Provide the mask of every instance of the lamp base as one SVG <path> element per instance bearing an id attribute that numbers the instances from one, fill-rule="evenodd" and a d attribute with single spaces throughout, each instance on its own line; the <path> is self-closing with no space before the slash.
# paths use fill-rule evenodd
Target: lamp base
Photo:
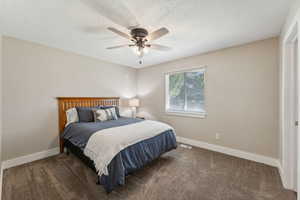
<path id="1" fill-rule="evenodd" d="M 136 118 L 136 107 L 132 107 L 132 118 Z"/>

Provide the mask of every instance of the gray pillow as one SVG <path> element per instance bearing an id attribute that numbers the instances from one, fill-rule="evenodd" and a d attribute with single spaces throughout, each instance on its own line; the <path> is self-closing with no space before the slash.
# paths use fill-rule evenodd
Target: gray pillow
<path id="1" fill-rule="evenodd" d="M 80 122 L 94 122 L 94 115 L 93 110 L 96 109 L 100 109 L 101 107 L 102 106 L 97 106 L 95 107 L 76 107 L 77 113 L 78 113 L 79 121 Z"/>

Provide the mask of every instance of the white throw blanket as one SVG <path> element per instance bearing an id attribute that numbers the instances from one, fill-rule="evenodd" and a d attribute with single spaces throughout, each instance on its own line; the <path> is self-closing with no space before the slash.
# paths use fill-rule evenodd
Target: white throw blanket
<path id="1" fill-rule="evenodd" d="M 149 120 L 144 121 L 140 122 L 123 126 L 105 129 L 98 131 L 92 135 L 89 139 L 87 144 L 84 150 L 84 154 L 92 160 L 93 160 L 97 171 L 99 176 L 103 175 L 108 175 L 108 171 L 107 167 L 111 161 L 118 153 L 124 149 L 129 146 L 137 143 L 143 140 L 151 138 L 164 132 L 168 130 L 173 130 L 173 128 L 167 124 L 155 121 Z"/>

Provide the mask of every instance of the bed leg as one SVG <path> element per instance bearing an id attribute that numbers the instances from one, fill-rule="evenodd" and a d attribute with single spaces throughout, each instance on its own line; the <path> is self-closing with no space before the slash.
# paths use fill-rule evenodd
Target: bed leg
<path id="1" fill-rule="evenodd" d="M 60 138 L 60 142 L 59 140 L 60 144 L 60 152 L 61 154 L 64 153 L 64 140 Z"/>
<path id="2" fill-rule="evenodd" d="M 100 179 L 101 178 L 97 177 L 96 185 L 100 185 Z"/>
<path id="3" fill-rule="evenodd" d="M 66 155 L 68 155 L 69 157 L 70 152 L 68 148 L 66 148 Z"/>

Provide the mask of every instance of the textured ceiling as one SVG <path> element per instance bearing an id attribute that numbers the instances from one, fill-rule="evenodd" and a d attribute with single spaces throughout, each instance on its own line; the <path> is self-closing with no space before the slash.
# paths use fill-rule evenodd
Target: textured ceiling
<path id="1" fill-rule="evenodd" d="M 2 34 L 39 43 L 84 55 L 115 63 L 139 68 L 205 52 L 267 38 L 279 35 L 283 23 L 293 0 L 151 0 L 62 0 L 1 0 L 0 11 L 0 30 Z M 129 31 L 123 26 L 133 26 L 137 24 L 152 31 L 162 27 L 167 27 L 171 33 L 154 42 L 174 48 L 168 52 L 163 52 L 151 50 L 145 55 L 142 65 L 138 64 L 138 58 L 129 48 L 106 50 L 105 47 L 129 43 L 126 40 L 105 29 L 109 26 L 117 28 L 125 32 Z"/>

